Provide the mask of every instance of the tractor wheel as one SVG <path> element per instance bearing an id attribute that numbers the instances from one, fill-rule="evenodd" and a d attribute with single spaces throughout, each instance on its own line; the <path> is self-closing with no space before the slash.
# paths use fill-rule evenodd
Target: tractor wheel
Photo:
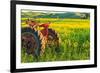
<path id="1" fill-rule="evenodd" d="M 48 29 L 48 41 L 47 42 L 48 46 L 52 46 L 55 47 L 55 51 L 58 51 L 59 49 L 59 37 L 56 31 L 52 29 Z"/>
<path id="2" fill-rule="evenodd" d="M 43 36 L 41 32 L 32 30 L 31 28 L 25 27 L 27 28 L 22 28 L 21 35 L 22 44 L 22 48 L 25 48 L 26 50 L 27 55 L 28 54 L 32 54 L 37 57 L 39 57 L 41 54 L 41 49 L 44 48 L 45 44 L 43 42 Z"/>

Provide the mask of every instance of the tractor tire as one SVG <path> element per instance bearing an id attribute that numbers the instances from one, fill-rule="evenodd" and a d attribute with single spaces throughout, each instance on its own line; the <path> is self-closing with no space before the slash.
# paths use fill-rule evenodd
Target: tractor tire
<path id="1" fill-rule="evenodd" d="M 24 27 L 26 28 L 22 28 L 21 35 L 21 42 L 22 48 L 25 48 L 26 49 L 26 53 L 29 54 L 31 54 L 35 56 L 35 57 L 39 57 L 41 54 L 41 49 L 45 48 L 45 43 L 43 43 L 43 36 L 41 32 L 37 31 L 34 30 L 28 27 Z"/>
<path id="2" fill-rule="evenodd" d="M 56 31 L 52 29 L 48 29 L 48 42 L 47 40 L 48 44 L 47 42 L 48 46 L 52 46 L 52 44 L 55 48 L 55 51 L 58 52 L 59 50 L 59 36 Z"/>

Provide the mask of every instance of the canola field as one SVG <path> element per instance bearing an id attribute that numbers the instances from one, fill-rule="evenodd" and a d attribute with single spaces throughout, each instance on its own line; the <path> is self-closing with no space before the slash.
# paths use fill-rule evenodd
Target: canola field
<path id="1" fill-rule="evenodd" d="M 59 36 L 60 40 L 60 52 L 57 54 L 56 55 L 53 45 L 52 48 L 46 47 L 45 54 L 44 52 L 43 56 L 39 57 L 39 61 L 38 62 L 59 61 L 65 61 L 80 60 L 86 60 L 90 59 L 90 20 L 88 19 L 63 19 L 47 18 L 49 19 L 44 18 L 40 18 L 35 20 L 41 23 L 44 23 L 48 21 L 52 22 L 51 23 L 49 28 L 51 28 L 56 31 Z M 34 56 L 30 55 L 26 55 L 28 54 L 26 53 L 24 47 L 21 52 L 21 62 L 24 63 L 37 62 L 37 61 Z M 26 23 L 25 22 L 26 18 L 22 18 L 22 24 L 21 22 L 22 27 L 27 27 Z"/>

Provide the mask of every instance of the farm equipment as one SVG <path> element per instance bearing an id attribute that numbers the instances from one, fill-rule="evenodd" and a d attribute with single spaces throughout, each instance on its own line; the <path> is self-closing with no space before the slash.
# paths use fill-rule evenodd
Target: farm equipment
<path id="1" fill-rule="evenodd" d="M 26 49 L 26 53 L 29 54 L 31 54 L 37 57 L 40 56 L 42 56 L 45 51 L 46 46 L 48 45 L 49 47 L 53 45 L 54 45 L 55 49 L 55 52 L 59 47 L 59 39 L 58 34 L 54 31 L 56 30 L 52 30 L 54 29 L 49 28 L 50 22 L 42 24 L 40 24 L 32 20 L 29 20 L 29 19 L 25 22 L 30 26 L 26 27 L 23 27 L 21 33 L 22 48 L 25 48 Z M 39 30 L 37 28 L 44 28 Z"/>

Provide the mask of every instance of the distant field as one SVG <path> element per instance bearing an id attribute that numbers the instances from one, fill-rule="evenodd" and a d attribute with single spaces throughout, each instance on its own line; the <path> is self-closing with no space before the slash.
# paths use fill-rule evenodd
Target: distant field
<path id="1" fill-rule="evenodd" d="M 59 35 L 60 41 L 60 52 L 59 54 L 55 54 L 55 51 L 52 49 L 55 47 L 50 48 L 46 47 L 46 50 L 43 56 L 39 58 L 40 63 L 41 62 L 52 61 L 63 61 L 67 60 L 65 61 L 74 60 L 86 60 L 90 59 L 90 23 L 89 19 L 61 19 L 57 18 L 59 19 L 55 18 L 57 19 L 51 18 L 47 19 L 39 18 L 41 19 L 36 19 L 34 20 L 40 23 L 44 23 L 48 21 L 52 22 L 51 23 L 50 28 L 54 29 Z M 25 49 L 23 48 L 21 52 L 22 52 L 21 55 L 21 61 L 22 63 L 31 62 L 36 62 L 36 60 L 32 55 L 28 55 L 25 53 Z M 25 20 L 28 18 L 22 18 L 21 21 L 22 19 L 22 24 L 21 22 L 22 27 L 28 27 L 28 25 L 26 25 Z"/>

